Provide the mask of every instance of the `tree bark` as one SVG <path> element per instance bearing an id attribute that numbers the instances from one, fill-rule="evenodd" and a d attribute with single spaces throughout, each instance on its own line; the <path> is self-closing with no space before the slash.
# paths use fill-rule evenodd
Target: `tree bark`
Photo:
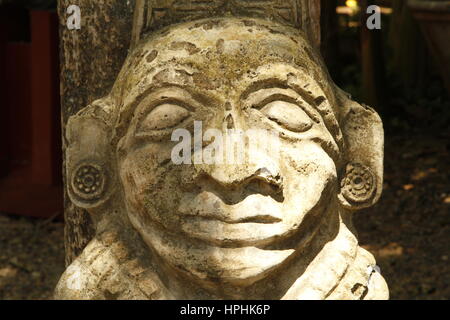
<path id="1" fill-rule="evenodd" d="M 66 146 L 64 136 L 65 128 L 68 118 L 75 114 L 91 102 L 107 94 L 127 55 L 130 41 L 130 34 L 134 5 L 134 1 L 95 0 L 58 0 L 58 12 L 60 19 L 60 40 L 61 78 L 60 86 L 61 98 L 63 138 L 63 153 Z M 74 206 L 65 192 L 65 235 L 66 265 L 70 264 L 81 252 L 93 236 L 92 224 L 88 213 Z M 71 5 L 79 5 L 81 12 L 81 29 L 69 30 L 67 26 L 67 8 Z"/>
<path id="2" fill-rule="evenodd" d="M 399 75 L 402 81 L 404 93 L 408 96 L 413 92 L 421 95 L 427 88 L 427 81 L 433 67 L 432 62 L 428 53 L 425 40 L 423 37 L 418 24 L 413 18 L 411 11 L 405 1 L 397 0 L 393 0 L 393 7 L 394 11 L 391 19 L 391 23 L 389 35 L 389 42 L 392 48 L 392 66 Z"/>
<path id="3" fill-rule="evenodd" d="M 375 4 L 375 0 L 361 0 L 361 7 L 362 12 L 361 19 L 361 46 L 362 68 L 362 93 L 364 102 L 370 105 L 379 112 L 382 112 L 385 100 L 384 97 L 384 89 L 386 81 L 384 57 L 383 54 L 383 49 L 382 30 L 369 30 L 366 25 L 369 16 L 366 12 L 368 6 Z"/>
<path id="4" fill-rule="evenodd" d="M 250 6 L 252 1 L 234 0 L 214 0 L 199 2 L 182 1 L 140 0 L 119 1 L 109 0 L 58 0 L 58 11 L 60 19 L 61 53 L 61 92 L 63 143 L 63 152 L 66 146 L 64 135 L 66 125 L 68 118 L 78 112 L 89 103 L 107 94 L 111 88 L 116 77 L 126 57 L 131 44 L 139 37 L 140 33 L 145 31 L 144 24 L 150 30 L 165 25 L 182 21 L 176 17 L 178 7 L 187 6 L 199 6 L 199 13 L 202 6 L 216 6 L 222 8 L 224 3 L 233 11 L 247 15 L 253 16 L 252 11 L 244 6 Z M 65 231 L 66 265 L 70 264 L 81 252 L 92 237 L 94 232 L 90 218 L 87 212 L 78 208 L 71 203 L 66 192 L 65 197 Z M 294 21 L 294 25 L 304 30 L 316 46 L 320 46 L 320 1 L 314 0 L 273 0 L 269 3 L 265 2 L 264 6 L 268 6 L 273 10 L 291 10 L 289 17 L 281 19 Z M 78 5 L 81 10 L 81 30 L 69 30 L 67 26 L 67 8 L 71 5 Z M 158 14 L 169 12 L 166 19 L 154 14 L 153 9 L 158 9 Z M 261 6 L 261 2 L 255 1 L 255 6 Z M 140 10 L 146 9 L 148 11 L 144 14 Z M 258 10 L 266 10 L 262 7 Z M 137 12 L 134 8 L 140 8 Z"/>
<path id="5" fill-rule="evenodd" d="M 339 32 L 338 16 L 336 12 L 336 8 L 338 4 L 338 0 L 321 0 L 321 13 L 320 17 L 321 21 L 321 52 L 325 62 L 331 74 L 336 74 L 339 67 L 339 37 L 338 30 Z"/>

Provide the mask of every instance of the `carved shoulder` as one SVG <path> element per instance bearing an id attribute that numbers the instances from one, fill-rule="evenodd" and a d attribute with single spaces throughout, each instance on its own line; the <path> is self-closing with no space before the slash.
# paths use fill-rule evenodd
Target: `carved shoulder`
<path id="1" fill-rule="evenodd" d="M 108 248 L 102 245 L 97 239 L 93 239 L 78 258 L 68 267 L 62 276 L 55 290 L 54 299 L 71 300 L 81 300 L 100 299 L 105 298 L 99 289 L 99 285 L 102 279 L 106 277 L 114 268 L 114 261 L 108 259 Z M 99 268 L 97 267 L 103 264 L 103 268 Z"/>
<path id="2" fill-rule="evenodd" d="M 387 284 L 378 267 L 376 267 L 376 263 L 375 259 L 371 253 L 361 247 L 359 250 L 361 256 L 367 257 L 365 259 L 366 263 L 361 265 L 367 266 L 366 271 L 368 276 L 367 287 L 367 294 L 363 298 L 363 300 L 389 300 L 389 290 Z"/>
<path id="3" fill-rule="evenodd" d="M 354 262 L 350 267 L 338 286 L 328 298 L 331 300 L 389 300 L 389 292 L 386 282 L 380 273 L 376 269 L 376 262 L 372 254 L 360 247 L 358 249 L 358 253 Z"/>
<path id="4" fill-rule="evenodd" d="M 143 276 L 137 281 L 133 277 L 133 272 L 137 270 L 136 261 L 132 260 L 126 262 L 118 261 L 117 257 L 114 253 L 114 247 L 106 246 L 99 239 L 95 238 L 88 245 L 82 253 L 66 270 L 62 276 L 55 290 L 54 298 L 60 300 L 114 300 L 118 299 L 137 300 L 145 300 L 154 298 L 152 295 L 159 291 L 153 279 Z"/>

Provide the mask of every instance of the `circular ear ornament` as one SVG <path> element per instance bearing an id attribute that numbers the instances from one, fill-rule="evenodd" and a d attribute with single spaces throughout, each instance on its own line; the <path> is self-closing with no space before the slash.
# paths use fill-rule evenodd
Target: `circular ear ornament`
<path id="1" fill-rule="evenodd" d="M 101 167 L 97 165 L 93 164 L 81 164 L 74 171 L 71 182 L 74 195 L 79 198 L 80 201 L 86 201 L 88 202 L 95 201 L 101 198 L 105 190 L 105 175 Z"/>
<path id="2" fill-rule="evenodd" d="M 376 187 L 376 179 L 374 175 L 369 168 L 359 163 L 349 163 L 346 168 L 346 172 L 345 176 L 341 182 L 341 193 L 344 198 L 351 204 L 361 204 L 370 201 L 373 197 L 375 193 Z"/>

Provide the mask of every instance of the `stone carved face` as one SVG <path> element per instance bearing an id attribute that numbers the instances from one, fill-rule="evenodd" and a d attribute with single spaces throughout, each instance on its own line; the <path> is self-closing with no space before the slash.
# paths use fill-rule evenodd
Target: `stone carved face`
<path id="1" fill-rule="evenodd" d="M 143 40 L 127 60 L 110 95 L 90 107 L 93 111 L 83 113 L 69 125 L 68 172 L 76 172 L 75 181 L 68 190 L 72 200 L 81 207 L 110 211 L 111 202 L 106 200 L 115 197 L 116 205 L 126 212 L 131 223 L 154 253 L 172 268 L 195 278 L 249 285 L 266 276 L 298 255 L 315 237 L 319 227 L 329 219 L 331 212 L 349 211 L 373 204 L 379 196 L 382 177 L 382 129 L 380 120 L 372 110 L 352 102 L 334 86 L 317 56 L 299 32 L 273 23 L 254 19 L 233 19 L 229 18 L 193 22 L 171 27 Z M 279 155 L 257 147 L 242 164 L 191 164 L 175 165 L 171 160 L 171 153 L 177 142 L 170 141 L 173 130 L 183 128 L 193 132 L 193 121 L 202 121 L 203 130 L 216 129 L 226 134 L 227 129 L 261 129 L 276 132 L 280 138 Z M 91 190 L 97 174 L 103 169 L 107 172 L 98 184 L 104 186 L 105 192 Z M 83 189 L 83 175 L 77 172 L 92 161 L 91 170 L 85 174 L 90 189 Z M 69 150 L 91 149 L 94 144 L 97 151 L 79 156 Z"/>

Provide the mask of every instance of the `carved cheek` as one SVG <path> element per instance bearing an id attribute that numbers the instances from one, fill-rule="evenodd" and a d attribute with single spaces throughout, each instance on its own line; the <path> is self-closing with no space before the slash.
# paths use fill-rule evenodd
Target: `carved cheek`
<path id="1" fill-rule="evenodd" d="M 286 182 L 287 186 L 286 195 L 291 205 L 296 209 L 291 211 L 302 217 L 323 201 L 330 198 L 332 190 L 332 186 L 337 184 L 337 173 L 335 163 L 328 154 L 317 144 L 310 141 L 305 141 L 294 145 L 290 146 L 285 150 L 286 154 L 285 158 L 286 160 L 284 169 L 287 177 Z M 293 215 L 292 219 L 296 219 Z"/>
<path id="2" fill-rule="evenodd" d="M 149 190 L 153 190 L 163 174 L 162 169 L 159 165 L 158 160 L 158 154 L 159 154 L 157 146 L 152 144 L 142 148 L 129 152 L 123 159 L 120 165 L 120 175 L 122 183 L 127 200 L 138 206 L 142 205 Z"/>

